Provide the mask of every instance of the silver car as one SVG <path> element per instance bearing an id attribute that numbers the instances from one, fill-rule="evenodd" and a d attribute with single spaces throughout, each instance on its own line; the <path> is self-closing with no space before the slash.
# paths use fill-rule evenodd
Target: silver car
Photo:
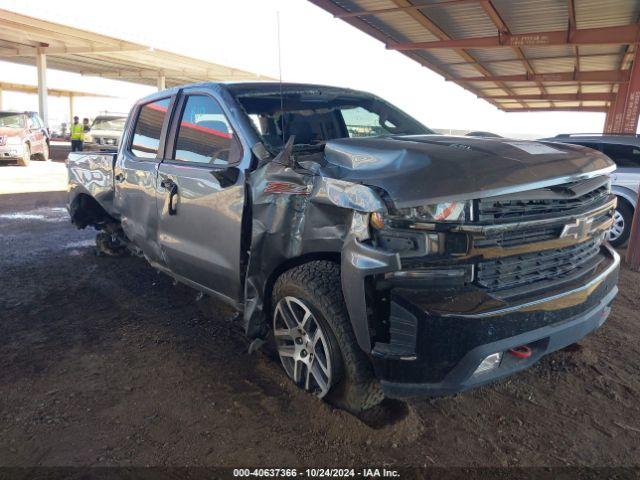
<path id="1" fill-rule="evenodd" d="M 609 233 L 609 241 L 614 246 L 623 246 L 627 241 L 630 235 L 632 221 L 637 202 L 640 179 L 640 137 L 636 135 L 571 134 L 562 134 L 544 140 L 549 141 L 567 143 L 584 146 L 600 151 L 612 159 L 617 164 L 617 169 L 610 175 L 612 184 L 612 191 L 618 198 L 618 204 L 614 217 L 614 223 Z"/>

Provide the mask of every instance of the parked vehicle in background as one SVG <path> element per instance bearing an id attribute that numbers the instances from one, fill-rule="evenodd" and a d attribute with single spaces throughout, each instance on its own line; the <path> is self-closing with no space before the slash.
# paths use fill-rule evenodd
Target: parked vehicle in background
<path id="1" fill-rule="evenodd" d="M 88 151 L 112 151 L 116 150 L 120 142 L 127 118 L 127 114 L 103 114 L 96 117 L 93 121 L 88 132 L 85 136 L 83 148 Z"/>
<path id="2" fill-rule="evenodd" d="M 614 217 L 614 222 L 609 234 L 609 242 L 615 246 L 623 246 L 629 238 L 634 214 L 637 204 L 638 190 L 640 182 L 640 136 L 636 135 L 573 134 L 562 134 L 543 140 L 573 144 L 592 148 L 603 153 L 613 160 L 617 166 L 616 170 L 610 175 L 612 183 L 612 191 L 618 198 L 618 203 Z"/>
<path id="3" fill-rule="evenodd" d="M 20 165 L 24 166 L 28 165 L 31 159 L 35 157 L 44 160 L 49 160 L 49 134 L 43 122 L 36 112 L 28 112 L 0 111 L 0 161 L 15 161 Z"/>
<path id="4" fill-rule="evenodd" d="M 242 311 L 246 334 L 256 343 L 272 340 L 287 376 L 300 387 L 352 411 L 366 410 L 385 397 L 447 396 L 527 369 L 544 355 L 573 343 L 605 322 L 617 291 L 619 256 L 604 240 L 616 209 L 608 175 L 616 166 L 601 153 L 580 146 L 513 140 L 439 135 L 384 100 L 364 92 L 325 86 L 266 83 L 205 83 L 173 88 L 140 100 L 131 111 L 118 153 L 70 153 L 68 210 L 75 226 L 98 228 L 97 247 L 107 255 L 129 250 L 146 258 L 153 267 Z"/>

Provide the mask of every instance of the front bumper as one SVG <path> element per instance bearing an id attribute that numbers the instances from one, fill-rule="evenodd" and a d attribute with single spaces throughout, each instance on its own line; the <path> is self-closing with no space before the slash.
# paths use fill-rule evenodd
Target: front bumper
<path id="1" fill-rule="evenodd" d="M 529 367 L 544 355 L 573 343 L 603 324 L 610 311 L 610 305 L 617 293 L 616 287 L 620 261 L 617 253 L 606 244 L 600 249 L 603 260 L 595 271 L 589 276 L 520 302 L 501 302 L 472 286 L 465 289 L 433 291 L 395 288 L 390 291 L 390 323 L 400 341 L 385 343 L 377 343 L 369 348 L 375 373 L 386 395 L 393 398 L 449 395 L 488 383 Z M 353 268 L 350 258 L 357 259 L 362 264 L 366 251 L 355 254 L 358 249 L 352 245 L 349 250 L 350 256 L 343 256 L 343 286 L 353 285 L 358 275 L 365 276 L 362 269 Z M 357 303 L 361 293 L 353 288 L 343 288 L 350 315 L 362 314 L 362 302 Z M 479 374 L 474 373 L 486 357 L 499 352 L 504 354 L 498 367 Z M 530 347 L 533 354 L 528 358 L 517 358 L 509 354 L 507 350 L 524 345 Z"/>
<path id="2" fill-rule="evenodd" d="M 0 146 L 0 160 L 16 160 L 22 158 L 24 152 L 24 148 L 23 144 L 17 144 L 15 145 L 6 145 Z"/>

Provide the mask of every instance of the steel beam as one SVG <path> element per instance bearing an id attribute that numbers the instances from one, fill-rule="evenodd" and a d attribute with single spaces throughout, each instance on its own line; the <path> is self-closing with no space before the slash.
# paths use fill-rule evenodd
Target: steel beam
<path id="1" fill-rule="evenodd" d="M 451 81 L 466 82 L 481 82 L 485 81 L 494 82 L 534 82 L 538 81 L 549 82 L 605 82 L 624 83 L 629 81 L 629 71 L 619 70 L 608 70 L 610 71 L 565 72 L 533 74 L 497 75 L 492 76 L 464 77 L 451 77 L 447 79 Z"/>
<path id="2" fill-rule="evenodd" d="M 558 94 L 548 94 L 524 94 L 491 96 L 490 98 L 497 100 L 538 100 L 561 101 L 611 101 L 615 100 L 615 94 L 607 93 Z"/>
<path id="3" fill-rule="evenodd" d="M 95 55 L 124 52 L 149 51 L 149 47 L 131 46 L 112 46 L 107 47 L 37 47 L 0 48 L 0 58 L 33 57 L 37 56 L 39 53 L 43 54 L 60 56 L 78 54 L 97 54 Z"/>
<path id="4" fill-rule="evenodd" d="M 437 3 L 420 3 L 407 6 L 390 7 L 370 10 L 359 10 L 348 12 L 336 13 L 333 17 L 342 19 L 346 18 L 361 17 L 405 11 L 412 11 L 445 7 L 458 4 L 471 3 L 478 3 L 480 0 L 445 0 Z"/>
<path id="5" fill-rule="evenodd" d="M 608 108 L 604 106 L 602 107 L 556 107 L 522 108 L 518 107 L 514 108 L 507 108 L 501 107 L 502 110 L 506 112 L 537 112 L 554 111 L 577 112 L 606 112 Z"/>
<path id="6" fill-rule="evenodd" d="M 637 42 L 639 37 L 639 29 L 637 24 L 622 26 L 584 29 L 569 31 L 553 31 L 523 34 L 514 34 L 500 33 L 496 36 L 459 39 L 454 39 L 424 42 L 389 43 L 386 48 L 394 50 L 414 50 L 456 48 L 480 48 L 542 46 L 559 45 L 584 45 L 631 44 Z"/>

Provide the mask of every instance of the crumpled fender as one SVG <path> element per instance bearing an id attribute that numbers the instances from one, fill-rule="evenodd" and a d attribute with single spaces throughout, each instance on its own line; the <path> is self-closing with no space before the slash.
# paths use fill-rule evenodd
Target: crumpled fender
<path id="1" fill-rule="evenodd" d="M 369 188 L 358 184 L 328 178 L 318 173 L 318 169 L 303 167 L 279 156 L 247 175 L 247 189 L 250 220 L 247 224 L 251 238 L 246 264 L 245 283 L 244 321 L 246 334 L 251 338 L 265 338 L 270 328 L 268 316 L 270 290 L 276 277 L 290 266 L 295 265 L 295 260 L 320 254 L 333 255 L 342 261 L 342 288 L 359 345 L 368 352 L 370 348 L 364 293 L 364 277 L 382 270 L 396 268 L 399 262 L 397 255 L 386 255 L 361 243 L 364 235 L 368 235 L 367 224 L 369 212 L 384 210 L 383 201 Z"/>

